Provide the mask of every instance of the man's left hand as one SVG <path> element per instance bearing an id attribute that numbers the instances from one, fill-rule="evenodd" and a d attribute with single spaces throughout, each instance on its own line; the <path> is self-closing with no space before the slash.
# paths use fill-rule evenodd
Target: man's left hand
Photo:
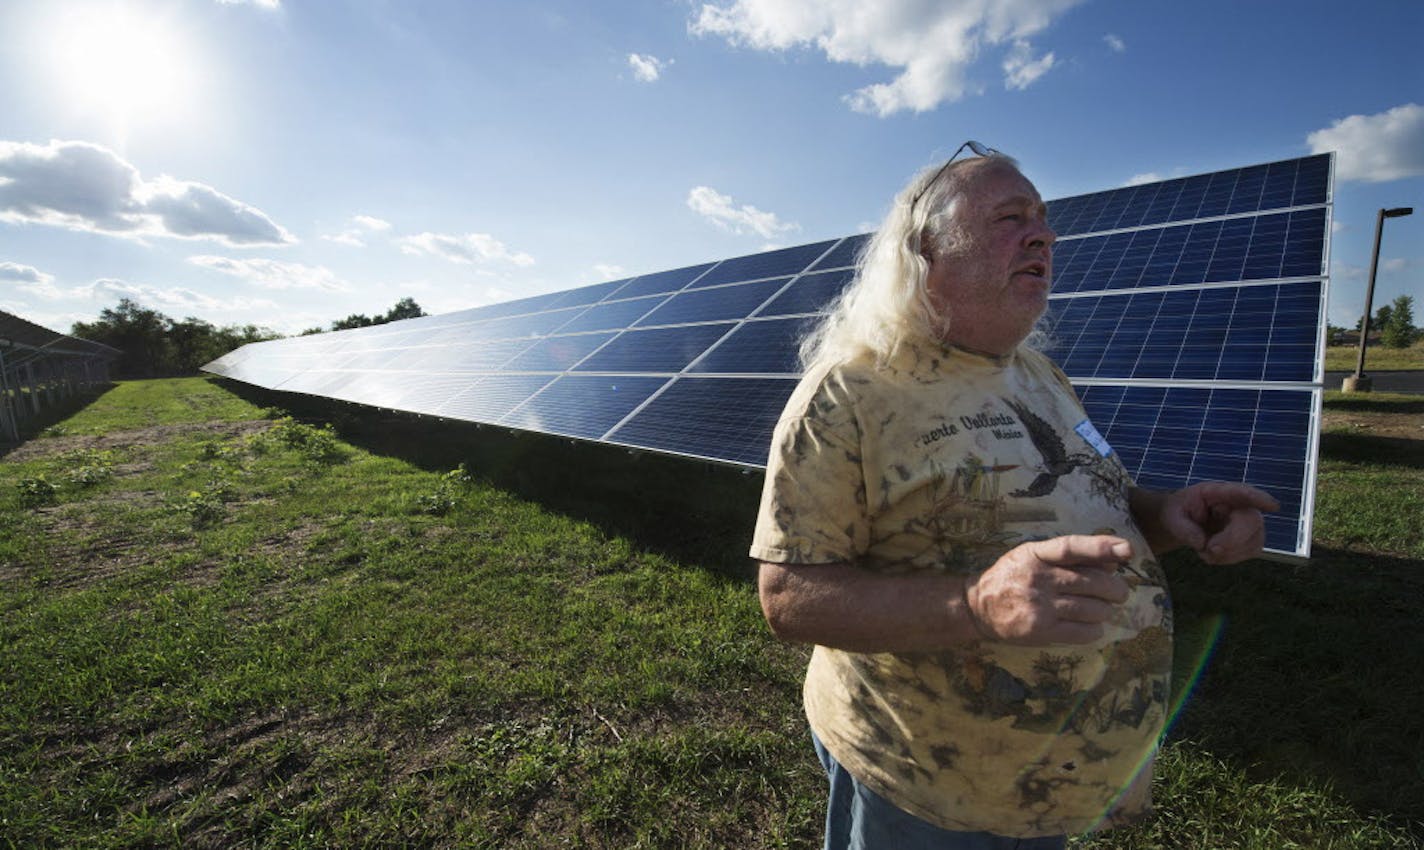
<path id="1" fill-rule="evenodd" d="M 1262 512 L 1280 510 L 1280 503 L 1264 491 L 1243 483 L 1217 482 L 1202 482 L 1168 494 L 1162 499 L 1157 519 L 1163 531 L 1195 551 L 1205 562 L 1213 564 L 1228 564 L 1254 557 L 1262 551 L 1265 536 Z"/>

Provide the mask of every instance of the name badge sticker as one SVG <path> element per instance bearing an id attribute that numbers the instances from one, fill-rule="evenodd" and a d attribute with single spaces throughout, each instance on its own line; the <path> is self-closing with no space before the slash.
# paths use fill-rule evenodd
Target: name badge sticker
<path id="1" fill-rule="evenodd" d="M 1073 428 L 1101 457 L 1109 457 L 1114 450 L 1089 420 L 1085 419 Z"/>

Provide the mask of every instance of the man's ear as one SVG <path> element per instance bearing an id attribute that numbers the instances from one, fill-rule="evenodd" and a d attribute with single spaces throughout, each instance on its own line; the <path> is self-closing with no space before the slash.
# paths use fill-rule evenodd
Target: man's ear
<path id="1" fill-rule="evenodd" d="M 934 240 L 931 238 L 927 239 L 923 230 L 917 235 L 917 253 L 928 263 L 932 264 L 934 260 L 933 244 Z"/>

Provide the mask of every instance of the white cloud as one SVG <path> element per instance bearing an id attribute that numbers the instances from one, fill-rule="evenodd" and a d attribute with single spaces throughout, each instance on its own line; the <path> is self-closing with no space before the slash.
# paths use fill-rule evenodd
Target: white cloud
<path id="1" fill-rule="evenodd" d="M 732 198 L 706 186 L 697 186 L 690 191 L 686 201 L 689 208 L 723 228 L 739 234 L 750 232 L 755 233 L 766 239 L 771 239 L 780 234 L 800 229 L 797 223 L 783 222 L 773 213 L 761 211 L 750 205 L 736 206 Z"/>
<path id="2" fill-rule="evenodd" d="M 1364 267 L 1347 264 L 1340 262 L 1334 262 L 1332 265 L 1332 277 L 1338 279 L 1363 281 L 1366 276 L 1366 271 Z"/>
<path id="3" fill-rule="evenodd" d="M 7 261 L 0 261 L 0 285 L 11 284 L 18 290 L 50 299 L 60 298 L 64 295 L 54 285 L 54 276 L 31 266 Z"/>
<path id="4" fill-rule="evenodd" d="M 351 226 L 334 235 L 323 235 L 323 239 L 340 244 L 355 247 L 362 247 L 366 245 L 365 236 L 371 233 L 388 231 L 392 226 L 389 222 L 375 217 L 363 215 L 356 215 L 351 218 Z"/>
<path id="5" fill-rule="evenodd" d="M 289 244 L 297 240 L 262 212 L 205 185 L 164 176 L 145 182 L 136 168 L 104 147 L 82 142 L 51 141 L 47 146 L 0 141 L 0 222 L 45 224 L 127 237 L 159 236 L 189 239 L 210 239 L 232 246 Z"/>
<path id="6" fill-rule="evenodd" d="M 1002 66 L 1005 73 L 1005 87 L 1011 89 L 1024 90 L 1054 66 L 1055 62 L 1054 53 L 1050 52 L 1037 59 L 1032 58 L 1033 49 L 1030 43 L 1024 40 L 1017 40 Z"/>
<path id="7" fill-rule="evenodd" d="M 374 232 L 382 232 L 388 230 L 392 227 L 391 223 L 382 219 L 365 215 L 357 215 L 352 218 L 353 222 L 359 226 Z"/>
<path id="8" fill-rule="evenodd" d="M 627 58 L 628 63 L 633 72 L 635 79 L 642 82 L 653 82 L 659 79 L 663 70 L 670 64 L 672 60 L 661 60 L 654 56 L 635 53 L 630 53 Z"/>
<path id="9" fill-rule="evenodd" d="M 221 5 L 252 5 L 262 8 L 274 10 L 280 8 L 281 0 L 216 0 Z"/>
<path id="10" fill-rule="evenodd" d="M 1338 151 L 1335 174 L 1340 181 L 1357 180 L 1369 182 L 1382 182 L 1424 174 L 1424 106 L 1410 103 L 1373 115 L 1354 115 L 1335 121 L 1330 127 L 1310 133 L 1306 139 L 1313 153 Z"/>
<path id="11" fill-rule="evenodd" d="M 189 315 L 210 315 L 227 311 L 254 310 L 275 310 L 279 306 L 271 300 L 246 298 L 220 299 L 182 287 L 158 287 L 130 283 L 122 280 L 105 278 L 74 290 L 75 295 L 93 300 L 108 301 L 129 298 L 159 312 L 181 313 Z"/>
<path id="12" fill-rule="evenodd" d="M 1349 264 L 1339 261 L 1333 261 L 1331 268 L 1332 277 L 1338 280 L 1358 281 L 1362 282 L 1368 280 L 1369 266 L 1360 266 Z M 1412 258 L 1395 257 L 1397 258 L 1384 258 L 1380 260 L 1378 272 L 1382 274 L 1395 275 L 1407 272 L 1420 266 L 1420 262 Z M 1376 304 L 1385 303 L 1378 301 L 1377 293 Z"/>
<path id="13" fill-rule="evenodd" d="M 1123 53 L 1126 49 L 1126 44 L 1119 36 L 1111 33 L 1103 35 L 1103 40 L 1112 51 L 1118 53 Z"/>
<path id="14" fill-rule="evenodd" d="M 11 262 L 5 261 L 0 263 L 0 282 L 5 282 L 25 284 L 43 284 L 52 282 L 53 276 L 42 272 L 33 267 Z"/>
<path id="15" fill-rule="evenodd" d="M 335 243 L 352 247 L 365 247 L 366 243 L 362 238 L 359 231 L 351 230 L 347 230 L 333 235 L 323 235 L 322 238 Z"/>
<path id="16" fill-rule="evenodd" d="M 189 263 L 236 277 L 261 287 L 271 289 L 317 289 L 334 292 L 350 291 L 351 287 L 325 267 L 260 258 L 249 258 L 239 259 L 208 255 L 200 255 L 187 258 Z"/>
<path id="17" fill-rule="evenodd" d="M 733 0 L 722 5 L 704 4 L 689 29 L 695 34 L 723 36 L 731 43 L 764 50 L 816 47 L 831 61 L 860 65 L 881 64 L 901 71 L 890 83 L 876 83 L 845 96 L 852 109 L 884 117 L 905 110 L 923 112 L 964 96 L 971 87 L 965 76 L 984 48 L 1020 42 L 1046 29 L 1056 18 L 1081 0 L 937 0 Z M 1006 68 L 1008 85 L 1021 88 L 1052 65 L 1051 54 L 1040 59 Z"/>
<path id="18" fill-rule="evenodd" d="M 596 277 L 601 281 L 614 280 L 626 276 L 626 271 L 622 266 L 615 264 L 599 263 L 594 265 L 593 270 Z"/>
<path id="19" fill-rule="evenodd" d="M 526 253 L 511 251 L 501 242 L 489 234 L 475 233 L 460 235 L 451 235 L 426 232 L 397 240 L 403 252 L 412 255 L 426 255 L 440 257 L 457 264 L 469 264 L 481 262 L 506 262 L 520 267 L 534 265 L 535 259 Z"/>
<path id="20" fill-rule="evenodd" d="M 1166 179 L 1156 172 L 1147 172 L 1134 175 L 1128 179 L 1124 185 L 1128 187 L 1147 184 L 1151 183 L 1160 182 Z"/>

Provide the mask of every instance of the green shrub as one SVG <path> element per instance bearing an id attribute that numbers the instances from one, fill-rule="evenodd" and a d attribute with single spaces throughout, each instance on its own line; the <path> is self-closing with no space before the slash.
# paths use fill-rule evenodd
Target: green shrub
<path id="1" fill-rule="evenodd" d="M 93 486 L 108 480 L 112 477 L 113 472 L 111 467 L 107 465 L 89 465 L 71 469 L 66 476 L 67 481 L 77 487 L 86 487 Z"/>
<path id="2" fill-rule="evenodd" d="M 462 462 L 457 468 L 443 474 L 431 492 L 417 495 L 414 499 L 414 504 L 417 511 L 428 514 L 442 516 L 454 509 L 461 493 L 474 479 Z"/>
<path id="3" fill-rule="evenodd" d="M 19 500 L 22 507 L 34 508 L 57 503 L 58 488 L 41 475 L 35 477 L 23 478 L 18 482 Z"/>
<path id="4" fill-rule="evenodd" d="M 285 448 L 297 450 L 309 461 L 327 465 L 339 462 L 345 458 L 345 453 L 331 425 L 327 424 L 319 428 L 295 421 L 291 416 L 282 416 L 276 420 L 271 428 L 262 435 L 262 439 Z"/>
<path id="5" fill-rule="evenodd" d="M 233 446 L 227 445 L 214 440 L 209 440 L 201 444 L 199 455 L 202 460 L 229 460 L 239 456 L 239 449 Z"/>
<path id="6" fill-rule="evenodd" d="M 170 505 L 174 510 L 187 515 L 195 528 L 207 527 L 221 520 L 225 513 L 225 507 L 220 494 L 205 489 L 204 491 L 193 490 L 188 492 L 184 498 Z"/>
<path id="7" fill-rule="evenodd" d="M 79 488 L 94 486 L 112 478 L 113 451 L 93 449 L 77 449 L 60 455 L 59 460 L 69 465 L 64 474 L 65 479 L 69 484 Z"/>
<path id="8" fill-rule="evenodd" d="M 415 507 L 418 512 L 442 517 L 455 507 L 456 501 L 454 495 L 444 488 L 438 486 L 435 491 L 425 494 L 420 494 L 415 497 Z"/>

